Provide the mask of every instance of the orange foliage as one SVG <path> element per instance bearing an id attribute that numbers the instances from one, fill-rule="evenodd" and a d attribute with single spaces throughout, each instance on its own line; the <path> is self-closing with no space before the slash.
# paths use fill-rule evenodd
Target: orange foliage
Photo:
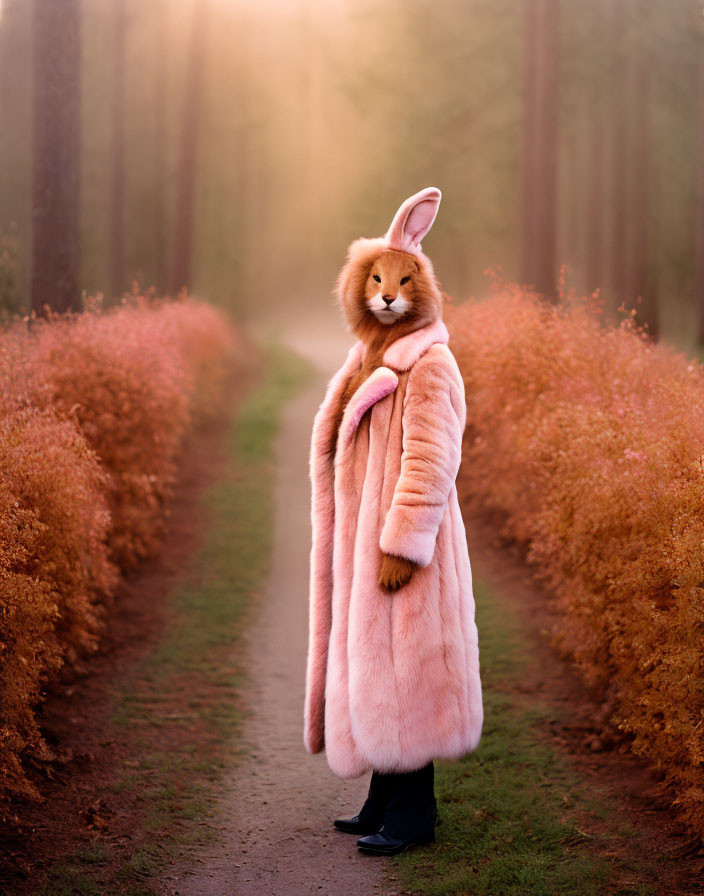
<path id="1" fill-rule="evenodd" d="M 161 315 L 148 307 L 123 308 L 105 315 L 90 312 L 71 318 L 58 319 L 38 328 L 33 349 L 34 363 L 28 391 L 33 404 L 58 408 L 64 414 L 73 416 L 86 439 L 112 475 L 110 503 L 113 525 L 110 537 L 112 554 L 121 566 L 133 565 L 138 559 L 152 553 L 161 536 L 163 509 L 175 478 L 177 450 L 189 421 L 189 373 L 171 334 L 163 332 Z"/>
<path id="2" fill-rule="evenodd" d="M 101 607 L 99 601 L 115 586 L 116 568 L 108 561 L 106 540 L 110 519 L 104 494 L 107 478 L 96 457 L 72 423 L 60 420 L 54 412 L 27 408 L 0 419 L 0 515 L 3 531 L 0 554 L 0 760 L 9 759 L 9 768 L 4 768 L 4 787 L 32 793 L 20 769 L 17 754 L 28 748 L 45 753 L 31 710 L 39 695 L 41 675 L 58 668 L 65 657 L 71 660 L 96 647 Z"/>
<path id="3" fill-rule="evenodd" d="M 0 519 L 4 533 L 0 545 L 0 811 L 12 794 L 37 795 L 23 770 L 22 756 L 48 757 L 32 713 L 45 680 L 63 665 L 96 648 L 119 568 L 126 568 L 157 549 L 175 477 L 179 450 L 188 428 L 222 408 L 226 378 L 238 345 L 227 319 L 212 307 L 184 298 L 170 303 L 134 294 L 117 309 L 102 313 L 99 300 L 82 313 L 13 322 L 0 336 Z"/>
<path id="4" fill-rule="evenodd" d="M 498 285 L 488 301 L 447 308 L 452 347 L 465 379 L 468 423 L 458 485 L 464 497 L 501 512 L 506 535 L 524 544 L 540 578 L 550 587 L 562 615 L 554 641 L 565 656 L 573 659 L 603 707 L 603 718 L 631 736 L 633 752 L 647 758 L 678 795 L 675 801 L 694 830 L 704 834 L 704 472 L 704 367 L 669 347 L 651 342 L 627 317 L 617 326 L 604 323 L 597 296 L 584 299 L 567 296 L 555 307 L 512 285 Z"/>

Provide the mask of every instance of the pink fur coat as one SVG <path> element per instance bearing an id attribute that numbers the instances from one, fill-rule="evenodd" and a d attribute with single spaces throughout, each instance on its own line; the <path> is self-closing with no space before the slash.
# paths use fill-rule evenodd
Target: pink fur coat
<path id="1" fill-rule="evenodd" d="M 463 379 L 448 344 L 448 330 L 440 319 L 397 339 L 384 353 L 383 362 L 359 387 L 347 404 L 340 427 L 333 469 L 324 448 L 329 445 L 337 399 L 367 350 L 362 340 L 352 346 L 344 363 L 330 381 L 313 425 L 310 464 L 312 490 L 309 629 L 303 743 L 310 754 L 325 750 L 330 769 L 341 778 L 354 778 L 369 770 L 402 771 L 418 768 L 435 758 L 459 758 L 478 746 L 483 720 L 477 633 L 468 546 L 455 486 L 466 416 Z M 378 586 L 382 550 L 420 563 L 407 584 L 391 593 Z"/>

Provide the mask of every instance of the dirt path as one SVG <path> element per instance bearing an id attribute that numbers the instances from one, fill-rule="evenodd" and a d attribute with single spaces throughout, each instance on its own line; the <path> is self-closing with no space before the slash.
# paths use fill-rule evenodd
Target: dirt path
<path id="1" fill-rule="evenodd" d="M 303 896 L 309 894 L 369 896 L 385 892 L 380 881 L 387 859 L 360 854 L 354 836 L 337 831 L 331 824 L 335 817 L 352 815 L 361 807 L 369 787 L 369 774 L 347 782 L 332 775 L 323 753 L 313 756 L 305 753 L 302 736 L 308 613 L 308 569 L 310 546 L 310 501 L 308 462 L 312 422 L 330 376 L 341 363 L 352 340 L 332 316 L 328 323 L 317 316 L 314 324 L 286 325 L 286 342 L 315 363 L 318 376 L 285 408 L 276 446 L 275 526 L 272 562 L 263 597 L 248 634 L 246 649 L 252 686 L 248 694 L 249 713 L 243 738 L 250 755 L 223 780 L 217 823 L 223 835 L 186 868 L 172 872 L 162 884 L 162 893 L 177 896 Z M 269 326 L 281 339 L 284 323 Z"/>

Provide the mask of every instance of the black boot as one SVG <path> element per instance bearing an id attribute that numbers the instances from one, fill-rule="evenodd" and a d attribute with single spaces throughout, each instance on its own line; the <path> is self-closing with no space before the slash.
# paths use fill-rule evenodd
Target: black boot
<path id="1" fill-rule="evenodd" d="M 389 797 L 382 827 L 377 832 L 359 838 L 356 843 L 362 852 L 382 855 L 394 855 L 415 845 L 435 841 L 435 826 L 437 819 L 437 804 L 434 792 L 434 767 L 432 761 L 421 769 L 393 775 L 393 783 Z"/>
<path id="2" fill-rule="evenodd" d="M 389 775 L 373 770 L 367 799 L 359 813 L 350 819 L 335 819 L 334 826 L 338 829 L 347 833 L 364 834 L 378 832 L 384 821 L 384 814 L 392 781 Z"/>

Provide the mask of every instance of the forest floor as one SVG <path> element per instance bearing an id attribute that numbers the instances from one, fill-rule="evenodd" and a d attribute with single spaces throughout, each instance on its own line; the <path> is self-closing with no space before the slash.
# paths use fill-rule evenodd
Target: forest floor
<path id="1" fill-rule="evenodd" d="M 479 749 L 456 763 L 436 762 L 437 841 L 390 859 L 360 854 L 353 837 L 334 830 L 332 819 L 356 813 L 367 794 L 368 776 L 346 782 L 331 774 L 323 753 L 310 757 L 302 745 L 310 529 L 308 454 L 311 424 L 329 377 L 341 363 L 352 340 L 332 314 L 329 319 L 268 321 L 256 334 L 282 339 L 288 349 L 269 344 L 245 381 L 233 386 L 232 416 L 195 435 L 184 452 L 180 482 L 162 555 L 124 583 L 116 602 L 110 640 L 79 677 L 56 685 L 42 710 L 40 721 L 58 758 L 41 784 L 45 803 L 23 812 L 20 827 L 2 834 L 0 891 L 8 896 L 148 896 L 295 896 L 318 893 L 324 896 L 518 894 L 631 894 L 664 896 L 704 894 L 704 851 L 685 831 L 646 765 L 630 755 L 624 739 L 597 741 L 594 704 L 572 668 L 558 657 L 545 636 L 553 619 L 549 601 L 515 547 L 494 537 L 498 527 L 478 508 L 464 506 L 477 609 L 485 718 Z"/>

